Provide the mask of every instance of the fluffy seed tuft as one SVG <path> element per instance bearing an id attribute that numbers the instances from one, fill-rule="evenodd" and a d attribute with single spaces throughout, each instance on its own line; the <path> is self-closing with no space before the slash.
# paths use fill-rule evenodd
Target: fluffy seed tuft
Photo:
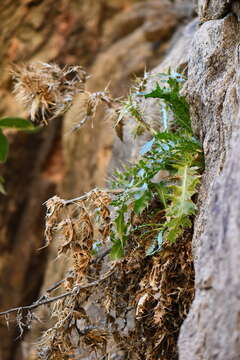
<path id="1" fill-rule="evenodd" d="M 55 64 L 49 64 L 41 62 L 20 66 L 14 65 L 12 72 L 15 83 L 14 88 L 14 92 L 17 98 L 25 107 L 29 112 L 31 121 L 36 125 L 41 124 L 46 125 L 51 120 L 67 111 L 72 104 L 74 96 L 85 91 L 85 84 L 88 77 L 86 72 L 79 66 L 71 66 L 67 65 L 62 68 Z"/>

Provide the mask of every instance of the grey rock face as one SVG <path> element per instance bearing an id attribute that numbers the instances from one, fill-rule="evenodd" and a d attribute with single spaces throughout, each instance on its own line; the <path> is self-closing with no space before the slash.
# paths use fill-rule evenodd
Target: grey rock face
<path id="1" fill-rule="evenodd" d="M 198 13 L 201 20 L 204 21 L 216 19 L 219 19 L 226 15 L 230 8 L 230 6 L 233 2 L 233 0 L 199 0 L 198 3 Z"/>
<path id="2" fill-rule="evenodd" d="M 202 25 L 194 37 L 189 65 L 189 79 L 185 90 L 191 107 L 191 113 L 195 132 L 199 135 L 203 143 L 206 163 L 206 168 L 199 197 L 199 215 L 195 222 L 193 245 L 195 255 L 196 287 L 196 296 L 189 314 L 181 329 L 179 341 L 180 360 L 236 360 L 240 359 L 240 232 L 240 199 L 239 195 L 240 175 L 239 149 L 240 144 L 239 111 L 239 71 L 240 67 L 239 44 L 239 24 L 236 16 L 229 15 L 222 19 L 209 21 Z M 215 17 L 213 5 L 227 3 L 227 1 L 211 1 L 208 9 Z"/>
<path id="3" fill-rule="evenodd" d="M 237 47 L 239 40 L 239 25 L 236 19 L 232 14 L 221 20 L 205 22 L 196 33 L 193 41 L 189 63 L 188 80 L 185 93 L 191 106 L 191 112 L 192 122 L 195 133 L 199 135 L 203 143 L 207 166 L 215 168 L 221 159 L 224 149 L 227 145 L 231 136 L 231 132 L 232 124 L 235 118 L 238 107 L 236 95 L 236 70 L 238 66 L 236 55 Z"/>
<path id="4" fill-rule="evenodd" d="M 235 0 L 232 5 L 232 9 L 231 7 L 233 13 L 238 17 L 238 21 L 240 21 L 240 2 L 236 0 Z"/>
<path id="5" fill-rule="evenodd" d="M 240 288 L 239 284 L 240 274 L 240 248 L 239 244 L 240 234 L 240 206 L 239 195 L 240 173 L 239 153 L 240 135 L 239 130 L 231 145 L 231 151 L 227 157 L 223 172 L 216 180 L 212 189 L 211 200 L 208 215 L 208 221 L 204 233 L 200 251 L 198 251 L 199 258 L 196 271 L 197 279 L 197 288 L 196 297 L 191 310 L 182 328 L 179 341 L 180 360 L 239 360 L 240 356 Z"/>

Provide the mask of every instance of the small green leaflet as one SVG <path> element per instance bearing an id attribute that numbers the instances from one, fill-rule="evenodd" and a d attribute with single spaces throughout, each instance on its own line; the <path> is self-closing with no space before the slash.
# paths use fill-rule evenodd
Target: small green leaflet
<path id="1" fill-rule="evenodd" d="M 157 189 L 158 196 L 164 207 L 165 208 L 167 208 L 167 199 L 169 190 L 166 185 L 162 182 L 161 182 L 157 184 L 155 184 L 156 191 Z"/>
<path id="2" fill-rule="evenodd" d="M 115 220 L 115 224 L 117 233 L 120 240 L 123 241 L 123 237 L 126 231 L 127 225 L 125 222 L 124 215 L 127 210 L 127 206 L 125 205 L 123 205 L 121 209 L 118 211 L 118 215 L 116 219 Z"/>
<path id="3" fill-rule="evenodd" d="M 179 171 L 177 171 L 176 175 L 180 180 L 178 185 L 172 185 L 172 197 L 171 195 L 172 201 L 171 205 L 167 213 L 173 217 L 180 217 L 186 215 L 190 216 L 195 214 L 196 210 L 196 206 L 192 200 L 192 196 L 197 192 L 197 186 L 200 181 L 198 173 L 198 169 L 195 167 L 191 167 L 187 165 L 179 165 L 175 168 Z"/>
<path id="4" fill-rule="evenodd" d="M 192 224 L 191 219 L 188 217 L 190 216 L 184 215 L 186 216 L 176 217 L 178 218 L 173 218 L 169 221 L 166 224 L 165 239 L 169 242 L 171 243 L 175 243 L 177 239 L 181 237 L 186 229 L 190 228 Z"/>
<path id="5" fill-rule="evenodd" d="M 13 117 L 15 118 L 9 117 L 5 117 L 7 118 L 1 118 L 0 121 L 0 128 L 3 129 L 9 128 L 21 130 L 29 130 L 34 129 L 34 128 L 33 124 L 29 121 L 25 119 L 21 118 Z"/>
<path id="6" fill-rule="evenodd" d="M 124 253 L 124 249 L 122 243 L 120 239 L 113 239 L 113 247 L 112 245 L 110 253 L 109 255 L 111 260 L 117 260 L 123 257 Z"/>
<path id="7" fill-rule="evenodd" d="M 152 195 L 150 191 L 145 191 L 142 196 L 138 198 L 134 201 L 134 212 L 138 215 L 140 215 L 146 207 L 148 207 L 150 200 L 151 202 L 152 196 Z"/>
<path id="8" fill-rule="evenodd" d="M 164 100 L 165 104 L 169 106 L 173 113 L 177 124 L 184 130 L 190 133 L 192 133 L 190 116 L 189 111 L 189 107 L 184 97 L 180 95 L 180 88 L 178 80 L 174 77 L 169 76 L 168 81 L 169 88 L 165 87 L 161 87 L 157 82 L 156 88 L 149 93 L 145 93 L 143 94 L 145 98 L 158 98 Z"/>
<path id="9" fill-rule="evenodd" d="M 157 236 L 157 237 L 153 239 L 151 244 L 147 250 L 146 252 L 146 256 L 151 256 L 155 254 L 157 252 L 161 250 L 163 242 L 163 233 L 164 232 L 160 231 Z"/>
<path id="10" fill-rule="evenodd" d="M 8 154 L 9 147 L 7 138 L 3 133 L 1 129 L 0 130 L 0 162 L 5 162 L 7 158 Z"/>
<path id="11" fill-rule="evenodd" d="M 134 197 L 135 201 L 133 202 L 134 206 L 134 212 L 138 215 L 140 215 L 144 209 L 148 206 L 150 201 L 151 201 L 152 197 L 151 191 L 149 191 L 148 185 L 147 183 L 143 183 L 138 189 L 137 191 L 134 191 Z"/>

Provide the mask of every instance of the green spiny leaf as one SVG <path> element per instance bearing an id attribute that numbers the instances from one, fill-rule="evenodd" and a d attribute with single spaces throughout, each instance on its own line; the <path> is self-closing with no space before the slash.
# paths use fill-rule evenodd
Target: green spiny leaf
<path id="1" fill-rule="evenodd" d="M 161 182 L 157 184 L 154 184 L 157 191 L 158 196 L 160 200 L 164 207 L 165 208 L 167 208 L 167 202 L 169 194 L 169 190 L 167 186 L 163 183 L 165 182 Z"/>
<path id="2" fill-rule="evenodd" d="M 157 194 L 164 208 L 163 210 L 164 214 L 160 226 L 163 232 L 160 232 L 160 237 L 164 236 L 167 241 L 174 242 L 183 235 L 184 231 L 191 227 L 191 216 L 196 213 L 196 206 L 192 198 L 197 191 L 200 176 L 198 175 L 204 167 L 201 145 L 197 139 L 192 134 L 188 103 L 180 93 L 184 79 L 179 73 L 170 73 L 167 75 L 161 75 L 161 82 L 166 85 L 161 87 L 158 83 L 156 87 L 151 93 L 141 92 L 131 95 L 125 105 L 125 110 L 129 113 L 153 135 L 153 138 L 145 144 L 140 151 L 141 158 L 136 164 L 125 167 L 124 171 L 115 173 L 114 179 L 112 183 L 115 188 L 120 187 L 124 189 L 124 193 L 118 196 L 112 203 L 115 208 L 118 215 L 115 221 L 115 236 L 118 242 L 115 249 L 120 251 L 120 242 L 123 251 L 124 244 L 127 238 L 125 235 L 131 231 L 131 224 L 123 220 L 127 211 L 125 207 L 127 203 L 133 206 L 133 211 L 137 214 L 141 214 L 149 205 L 153 197 Z M 171 110 L 174 116 L 175 122 L 175 129 L 171 122 L 166 119 L 164 132 L 158 132 L 148 127 L 141 113 L 141 108 L 136 100 L 136 95 L 143 95 L 147 98 L 151 97 L 161 99 L 164 106 L 165 112 Z M 157 183 L 156 175 L 162 170 L 167 170 L 169 176 Z M 156 237 L 147 251 L 147 254 L 153 254 L 158 247 Z M 155 231 L 156 229 L 148 231 Z"/>
<path id="3" fill-rule="evenodd" d="M 172 216 L 177 216 L 181 217 L 183 215 L 191 215 L 195 213 L 196 209 L 196 205 L 192 202 L 192 197 L 197 191 L 196 187 L 200 180 L 196 168 L 192 168 L 187 165 L 183 165 L 175 166 L 178 170 L 175 177 L 179 177 L 179 185 L 173 185 L 172 188 L 173 192 L 171 196 L 172 204 L 167 213 Z"/>
<path id="4" fill-rule="evenodd" d="M 163 100 L 171 109 L 174 115 L 177 124 L 183 129 L 190 133 L 192 133 L 190 116 L 189 111 L 189 106 L 184 97 L 180 95 L 180 90 L 181 88 L 180 83 L 176 75 L 172 76 L 170 74 L 167 82 L 170 87 L 161 87 L 157 82 L 156 88 L 149 93 L 142 93 L 147 98 L 158 98 Z"/>
<path id="5" fill-rule="evenodd" d="M 187 164 L 183 164 L 176 166 L 177 169 L 176 178 L 179 178 L 178 183 L 174 185 L 170 185 L 169 187 L 172 191 L 172 194 L 170 196 L 171 202 L 170 206 L 166 210 L 166 218 L 167 220 L 165 224 L 166 232 L 166 236 L 167 240 L 171 242 L 175 242 L 178 238 L 182 236 L 184 230 L 191 227 L 191 223 L 190 216 L 195 214 L 197 209 L 196 206 L 192 200 L 192 196 L 197 192 L 197 186 L 200 180 L 197 172 L 198 168 L 191 167 Z"/>
<path id="6" fill-rule="evenodd" d="M 21 130 L 29 130 L 34 129 L 34 128 L 33 124 L 29 121 L 25 119 L 21 118 L 13 117 L 8 117 L 4 118 L 1 118 L 0 121 L 0 128 L 4 129 L 5 128 L 11 128 Z"/>
<path id="7" fill-rule="evenodd" d="M 134 212 L 138 215 L 140 215 L 142 213 L 144 209 L 146 209 L 150 202 L 152 198 L 152 195 L 150 191 L 147 191 L 143 193 L 143 195 L 136 200 L 134 202 Z"/>
<path id="8" fill-rule="evenodd" d="M 115 220 L 114 222 L 115 224 L 116 234 L 118 239 L 120 240 L 122 248 L 123 248 L 124 244 L 124 239 L 126 235 L 128 227 L 128 225 L 125 221 L 125 220 L 124 216 L 127 211 L 127 206 L 126 204 L 122 204 L 122 206 L 118 211 L 118 215 Z"/>
<path id="9" fill-rule="evenodd" d="M 111 247 L 110 256 L 111 260 L 117 260 L 123 257 L 124 253 L 124 248 L 122 243 L 120 239 L 114 239 L 113 242 L 113 246 Z"/>
<path id="10" fill-rule="evenodd" d="M 164 233 L 164 235 L 167 241 L 171 243 L 173 243 L 183 235 L 185 229 L 187 229 L 191 227 L 192 225 L 192 223 L 189 217 L 190 216 L 180 216 L 182 217 L 173 218 L 170 220 L 165 224 L 166 228 L 166 230 Z"/>

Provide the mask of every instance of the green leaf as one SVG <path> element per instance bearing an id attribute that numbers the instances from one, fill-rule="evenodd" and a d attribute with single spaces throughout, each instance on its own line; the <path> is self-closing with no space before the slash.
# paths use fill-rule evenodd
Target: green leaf
<path id="1" fill-rule="evenodd" d="M 0 121 L 0 128 L 4 129 L 7 128 L 11 128 L 21 130 L 29 130 L 34 129 L 34 128 L 33 124 L 29 121 L 25 119 L 21 118 L 5 117 L 7 118 L 1 118 Z"/>
<path id="2" fill-rule="evenodd" d="M 163 182 L 161 182 L 157 184 L 154 184 L 158 194 L 158 196 L 160 200 L 164 207 L 165 208 L 167 208 L 167 201 L 169 190 L 165 183 Z"/>
<path id="3" fill-rule="evenodd" d="M 7 159 L 9 147 L 8 140 L 6 136 L 5 136 L 1 130 L 0 131 L 0 162 L 5 162 Z"/>
<path id="4" fill-rule="evenodd" d="M 190 216 L 180 216 L 182 217 L 173 218 L 165 224 L 166 228 L 166 230 L 164 234 L 166 239 L 168 242 L 173 243 L 177 241 L 183 234 L 185 229 L 187 229 L 191 227 L 192 225 L 192 223 L 189 217 Z"/>
<path id="5" fill-rule="evenodd" d="M 159 249 L 162 245 L 163 241 L 163 235 L 162 231 L 158 233 L 157 240 L 158 247 Z"/>
<path id="6" fill-rule="evenodd" d="M 146 191 L 145 193 L 144 191 L 142 196 L 137 198 L 138 199 L 134 201 L 134 212 L 138 215 L 140 215 L 146 207 L 148 207 L 150 200 L 151 202 L 152 196 L 152 195 L 150 191 Z"/>
<path id="7" fill-rule="evenodd" d="M 124 239 L 127 232 L 128 226 L 128 225 L 125 221 L 125 220 L 124 216 L 127 211 L 127 205 L 123 204 L 121 208 L 118 211 L 118 215 L 114 221 L 115 225 L 116 233 L 117 237 L 121 243 L 122 249 L 124 246 Z"/>
<path id="8" fill-rule="evenodd" d="M 165 235 L 167 241 L 171 243 L 175 243 L 177 239 L 181 237 L 183 234 L 183 229 L 184 231 L 182 224 L 182 217 L 177 217 L 179 218 L 174 218 L 167 222 L 166 226 L 167 228 Z"/>
<path id="9" fill-rule="evenodd" d="M 124 251 L 121 240 L 119 239 L 114 239 L 113 241 L 114 243 L 112 247 L 109 256 L 110 254 L 110 259 L 113 260 L 117 260 L 123 257 L 124 253 Z"/>
<path id="10" fill-rule="evenodd" d="M 181 164 L 175 166 L 177 170 L 175 177 L 179 179 L 177 183 L 168 187 L 172 190 L 172 194 L 169 196 L 171 200 L 171 204 L 166 210 L 166 217 L 167 221 L 164 225 L 166 230 L 166 239 L 170 242 L 174 242 L 183 235 L 185 229 L 190 228 L 192 224 L 190 218 L 191 215 L 195 215 L 197 208 L 192 200 L 192 196 L 197 192 L 197 186 L 200 180 L 198 172 L 198 168 L 189 166 L 188 164 Z"/>
<path id="11" fill-rule="evenodd" d="M 144 93 L 145 98 L 157 98 L 161 99 L 169 106 L 173 113 L 176 123 L 183 129 L 190 133 L 192 133 L 190 116 L 189 111 L 189 106 L 184 97 L 180 95 L 180 90 L 181 88 L 180 83 L 175 74 L 174 76 L 170 75 L 167 82 L 170 87 L 161 87 L 157 82 L 156 88 L 149 93 Z"/>
<path id="12" fill-rule="evenodd" d="M 120 237 L 122 237 L 125 232 L 125 227 L 126 229 L 124 218 L 124 214 L 127 210 L 127 206 L 124 206 L 119 210 L 117 218 L 115 219 L 116 229 L 119 236 Z"/>
<path id="13" fill-rule="evenodd" d="M 183 215 L 193 215 L 196 210 L 196 206 L 193 202 L 191 198 L 197 191 L 196 187 L 200 180 L 195 168 L 192 168 L 186 165 L 175 166 L 178 170 L 175 176 L 180 178 L 180 182 L 179 185 L 172 185 L 173 193 L 171 197 L 172 199 L 172 204 L 169 210 L 169 214 L 172 216 L 177 216 L 181 217 Z"/>

